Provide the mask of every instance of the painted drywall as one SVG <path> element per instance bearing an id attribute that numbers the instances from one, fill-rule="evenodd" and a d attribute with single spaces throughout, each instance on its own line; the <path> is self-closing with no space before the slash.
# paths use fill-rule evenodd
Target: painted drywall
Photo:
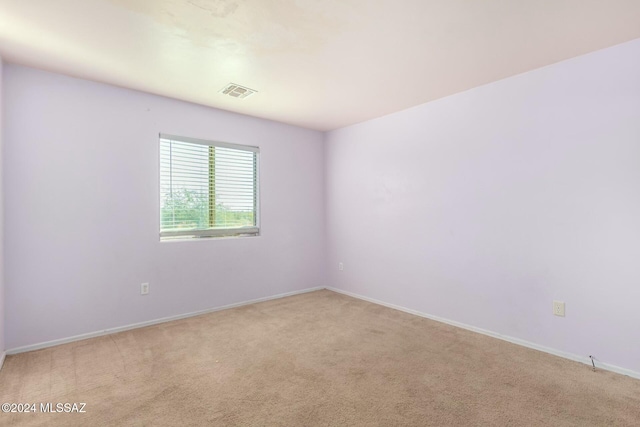
<path id="1" fill-rule="evenodd" d="M 640 77 L 640 39 L 556 64 L 371 121 L 330 132 L 325 137 L 325 156 L 328 283 L 339 289 L 576 355 L 593 355 L 602 362 L 640 372 L 640 309 Z M 566 318 L 552 316 L 552 300 L 566 302 Z M 344 262 L 344 271 L 338 271 L 338 262 Z"/>
<path id="2" fill-rule="evenodd" d="M 18 66 L 6 63 L 4 73 L 5 125 L 5 188 L 6 346 L 10 349 L 131 324 L 324 285 L 323 133 Z M 261 236 L 159 243 L 158 133 L 260 146 Z M 140 283 L 150 282 L 150 295 L 140 296 Z"/>
<path id="3" fill-rule="evenodd" d="M 4 63 L 0 56 L 0 368 L 4 359 L 5 343 L 5 302 L 4 263 L 4 204 L 3 177 L 4 173 L 3 158 L 3 75 Z"/>

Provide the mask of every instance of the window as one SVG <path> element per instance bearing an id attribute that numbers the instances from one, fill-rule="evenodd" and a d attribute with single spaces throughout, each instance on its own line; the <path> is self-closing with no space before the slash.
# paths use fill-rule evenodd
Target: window
<path id="1" fill-rule="evenodd" d="M 258 164 L 259 148 L 234 144 L 206 141 L 160 134 L 160 240 L 183 238 L 257 235 L 259 231 L 258 220 Z"/>

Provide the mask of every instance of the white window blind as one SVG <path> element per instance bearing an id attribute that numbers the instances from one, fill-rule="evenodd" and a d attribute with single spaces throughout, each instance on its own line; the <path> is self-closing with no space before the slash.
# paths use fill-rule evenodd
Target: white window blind
<path id="1" fill-rule="evenodd" d="M 259 148 L 234 144 L 206 141 L 160 134 L 160 240 L 180 238 L 252 235 L 259 234 L 258 219 L 258 162 Z"/>

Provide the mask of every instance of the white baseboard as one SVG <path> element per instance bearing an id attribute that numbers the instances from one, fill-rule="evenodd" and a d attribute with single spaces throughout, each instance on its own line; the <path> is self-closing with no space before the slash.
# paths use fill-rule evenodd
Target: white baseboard
<path id="1" fill-rule="evenodd" d="M 581 356 L 533 343 L 528 341 L 501 334 L 491 331 L 462 323 L 399 306 L 332 287 L 327 287 L 328 290 L 380 305 L 401 311 L 457 327 L 519 345 L 547 353 L 567 359 L 583 363 L 591 366 L 591 359 L 587 356 Z M 640 372 L 635 371 L 602 362 L 596 359 L 596 367 L 602 369 L 640 379 Z"/>
<path id="2" fill-rule="evenodd" d="M 127 325 L 50 341 L 14 348 L 0 354 L 0 368 L 1 370 L 6 356 L 55 346 L 67 343 L 144 327 L 228 309 L 242 306 L 325 289 L 376 304 L 394 309 L 478 333 L 571 360 L 591 365 L 591 360 L 586 356 L 581 356 L 537 344 L 531 342 L 462 323 L 378 300 L 354 293 L 331 287 L 315 287 L 236 303 L 213 308 Z M 640 372 L 605 363 L 596 359 L 598 368 L 640 379 Z"/>
<path id="3" fill-rule="evenodd" d="M 6 352 L 2 351 L 4 352 L 0 353 L 0 371 L 2 368 L 5 360 L 6 354 Z"/>
<path id="4" fill-rule="evenodd" d="M 36 350 L 91 338 L 106 335 L 172 321 L 228 309 L 286 297 L 326 289 L 323 287 L 316 287 L 302 290 L 289 292 L 231 304 L 227 305 L 203 310 L 177 315 L 152 320 L 88 333 L 78 335 L 20 347 L 5 351 L 7 355 L 11 355 Z M 4 352 L 2 355 L 2 362 L 4 359 Z"/>

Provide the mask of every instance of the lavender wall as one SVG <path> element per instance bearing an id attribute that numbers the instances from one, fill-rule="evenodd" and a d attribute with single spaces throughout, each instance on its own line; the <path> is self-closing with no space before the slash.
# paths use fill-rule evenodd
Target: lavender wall
<path id="1" fill-rule="evenodd" d="M 4 266 L 4 198 L 3 177 L 4 173 L 3 156 L 3 72 L 4 66 L 2 58 L 0 56 L 0 368 L 2 365 L 2 355 L 6 349 L 5 344 L 5 288 L 4 277 L 5 273 Z"/>
<path id="2" fill-rule="evenodd" d="M 602 362 L 640 372 L 640 220 L 640 39 L 514 77 L 381 118 L 327 133 L 325 155 L 328 283 L 340 289 L 581 356 L 594 355 Z M 553 299 L 566 301 L 566 318 L 552 316 Z M 337 271 L 340 260 L 344 263 L 344 271 Z"/>
<path id="3" fill-rule="evenodd" d="M 5 125 L 5 237 L 7 349 L 273 295 L 324 285 L 323 152 L 322 133 L 8 64 L 4 69 Z M 261 237 L 159 243 L 158 234 L 158 132 L 261 146 Z M 140 282 L 150 282 L 150 295 L 140 296 Z"/>

